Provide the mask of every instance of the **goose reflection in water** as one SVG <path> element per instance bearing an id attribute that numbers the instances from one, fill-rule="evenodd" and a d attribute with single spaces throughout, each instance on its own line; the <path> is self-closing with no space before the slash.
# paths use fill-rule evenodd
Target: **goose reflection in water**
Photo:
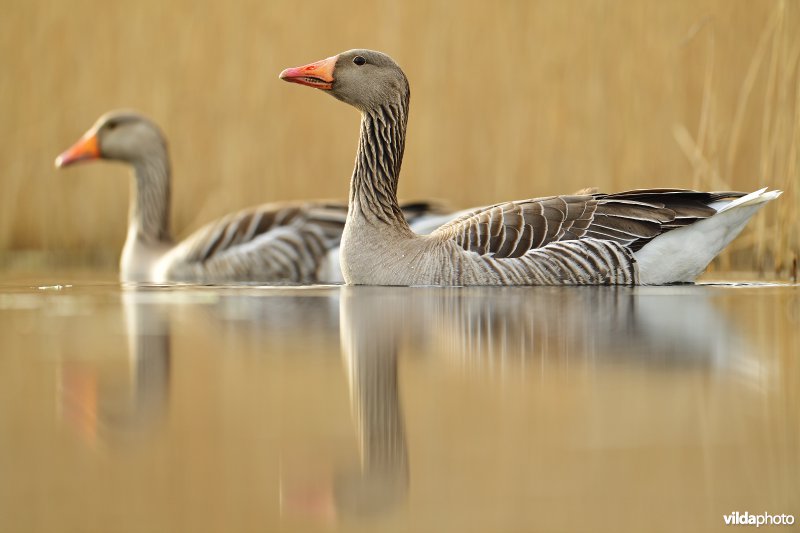
<path id="1" fill-rule="evenodd" d="M 72 358 L 62 363 L 60 373 L 59 411 L 64 420 L 74 427 L 90 445 L 97 445 L 100 441 L 124 439 L 148 428 L 162 418 L 167 409 L 170 375 L 170 330 L 168 316 L 168 294 L 140 288 L 132 288 L 123 291 L 121 295 L 125 322 L 125 334 L 127 338 L 127 354 L 121 346 L 120 353 L 103 355 L 100 359 L 84 353 L 85 358 Z"/>
<path id="2" fill-rule="evenodd" d="M 634 365 L 660 365 L 672 367 L 687 365 L 726 368 L 732 371 L 751 374 L 754 364 L 748 344 L 715 304 L 713 288 L 698 286 L 678 286 L 669 288 L 590 287 L 577 289 L 541 288 L 523 290 L 509 289 L 465 289 L 453 294 L 454 289 L 444 289 L 439 293 L 421 292 L 409 297 L 418 301 L 411 307 L 431 310 L 422 322 L 429 324 L 437 343 L 451 358 L 454 366 L 484 372 L 505 372 L 510 364 L 539 365 L 540 369 L 567 367 L 572 363 L 598 364 L 616 362 Z"/>
<path id="3" fill-rule="evenodd" d="M 570 365 L 582 373 L 602 366 L 685 369 L 739 374 L 758 388 L 768 374 L 748 348 L 748 343 L 714 303 L 714 288 L 697 286 L 652 289 L 619 287 L 507 289 L 453 288 L 438 289 L 342 287 L 340 299 L 340 330 L 342 353 L 360 458 L 360 466 L 336 473 L 330 486 L 282 494 L 283 506 L 329 522 L 391 513 L 406 501 L 413 478 L 413 453 L 410 460 L 399 384 L 398 357 L 405 345 L 413 353 L 445 358 L 448 369 L 503 378 L 533 372 L 544 378 L 549 371 L 570 372 Z"/>
<path id="4" fill-rule="evenodd" d="M 281 508 L 334 521 L 384 516 L 403 508 L 414 485 L 414 450 L 409 448 L 403 400 L 402 365 L 430 360 L 446 371 L 504 381 L 514 379 L 534 388 L 547 379 L 556 387 L 576 373 L 587 375 L 624 367 L 658 374 L 665 370 L 736 374 L 758 391 L 770 384 L 769 358 L 757 357 L 735 325 L 726 318 L 717 296 L 732 289 L 697 286 L 650 288 L 383 288 L 361 287 L 287 289 L 194 289 L 188 291 L 141 289 L 125 291 L 123 301 L 129 346 L 126 358 L 72 359 L 62 365 L 62 413 L 92 442 L 109 441 L 149 432 L 164 418 L 169 395 L 171 356 L 171 319 L 182 303 L 203 304 L 186 307 L 191 313 L 175 325 L 190 325 L 194 336 L 200 322 L 208 325 L 226 354 L 265 356 L 269 353 L 297 357 L 297 346 L 312 348 L 314 353 L 331 354 L 337 322 L 360 463 L 333 469 L 335 474 L 315 483 L 306 500 L 291 479 L 281 479 Z M 610 432 L 601 430 L 614 414 L 600 409 L 582 434 L 595 445 L 607 445 Z M 216 370 L 222 362 L 202 339 L 191 345 L 204 349 Z M 640 419 L 635 417 L 621 424 L 634 430 Z M 194 366 L 195 354 L 183 361 Z M 198 323 L 197 308 L 204 317 Z"/>
<path id="5" fill-rule="evenodd" d="M 338 300 L 329 296 L 334 290 L 271 288 L 267 290 L 254 288 L 224 287 L 201 288 L 129 286 L 122 291 L 121 300 L 127 351 L 123 345 L 111 352 L 94 353 L 83 338 L 78 352 L 60 362 L 58 408 L 61 417 L 91 445 L 121 440 L 151 430 L 167 413 L 172 359 L 172 326 L 187 324 L 193 332 L 209 329 L 223 347 L 220 356 L 232 352 L 237 354 L 291 351 L 296 349 L 298 338 L 303 338 L 305 347 L 333 345 L 338 324 Z M 100 328 L 101 335 L 115 335 L 116 328 L 112 331 Z"/>
<path id="6" fill-rule="evenodd" d="M 405 499 L 408 491 L 408 451 L 398 383 L 398 354 L 406 325 L 405 320 L 408 313 L 403 299 L 394 296 L 403 293 L 393 291 L 387 299 L 381 292 L 362 292 L 361 288 L 343 287 L 340 299 L 340 333 L 343 359 L 350 393 L 350 403 L 359 445 L 360 471 L 340 475 L 335 488 L 337 509 L 349 514 L 366 515 L 388 510 Z"/>

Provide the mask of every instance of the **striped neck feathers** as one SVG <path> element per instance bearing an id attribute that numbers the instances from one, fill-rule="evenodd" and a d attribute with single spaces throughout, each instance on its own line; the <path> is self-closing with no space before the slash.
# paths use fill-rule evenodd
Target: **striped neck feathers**
<path id="1" fill-rule="evenodd" d="M 362 112 L 359 144 L 350 189 L 350 207 L 352 215 L 361 217 L 372 223 L 378 223 L 409 228 L 397 201 L 397 188 L 404 150 L 405 138 L 408 115 L 408 100 L 406 99 Z"/>
<path id="2" fill-rule="evenodd" d="M 135 229 L 137 239 L 146 242 L 171 242 L 170 225 L 170 209 L 171 187 L 170 165 L 165 146 L 160 151 L 149 154 L 133 163 L 135 177 L 129 211 L 129 229 Z"/>

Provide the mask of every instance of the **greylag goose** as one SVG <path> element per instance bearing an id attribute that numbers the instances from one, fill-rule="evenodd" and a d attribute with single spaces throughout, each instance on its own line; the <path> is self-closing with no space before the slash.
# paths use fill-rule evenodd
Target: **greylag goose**
<path id="1" fill-rule="evenodd" d="M 313 282 L 336 282 L 342 280 L 338 262 L 338 247 L 346 216 L 346 205 L 326 202 L 306 202 L 266 204 L 230 214 L 203 227 L 178 244 L 173 241 L 169 226 L 171 177 L 167 143 L 157 124 L 133 111 L 113 111 L 104 115 L 71 147 L 58 156 L 55 163 L 57 167 L 64 167 L 80 161 L 102 159 L 121 161 L 132 166 L 135 182 L 129 210 L 129 228 L 120 261 L 120 276 L 123 281 L 162 283 L 176 281 L 199 282 L 204 283 L 242 281 L 306 283 Z M 422 202 L 403 206 L 410 220 L 419 222 L 435 210 L 430 204 Z"/>
<path id="2" fill-rule="evenodd" d="M 286 69 L 279 75 L 282 80 L 320 89 L 361 111 L 360 137 L 350 186 L 349 209 L 341 246 L 341 265 L 345 281 L 350 284 L 398 285 L 483 285 L 660 284 L 694 281 L 716 255 L 740 232 L 748 220 L 767 202 L 780 196 L 780 191 L 761 190 L 748 194 L 737 192 L 703 192 L 675 189 L 636 190 L 613 194 L 594 193 L 520 200 L 479 208 L 444 225 L 427 236 L 416 235 L 402 217 L 396 195 L 405 142 L 410 92 L 406 75 L 388 55 L 371 50 L 351 50 L 308 65 Z"/>

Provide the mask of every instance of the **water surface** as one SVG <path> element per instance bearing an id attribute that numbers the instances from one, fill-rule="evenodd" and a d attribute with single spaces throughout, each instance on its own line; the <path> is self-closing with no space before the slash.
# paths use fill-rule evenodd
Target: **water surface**
<path id="1" fill-rule="evenodd" d="M 124 287 L 78 279 L 0 281 L 0 532 L 152 531 L 705 531 L 724 530 L 724 513 L 800 513 L 800 288 L 786 285 L 706 285 L 647 288 L 545 288 L 461 289 L 308 287 Z"/>

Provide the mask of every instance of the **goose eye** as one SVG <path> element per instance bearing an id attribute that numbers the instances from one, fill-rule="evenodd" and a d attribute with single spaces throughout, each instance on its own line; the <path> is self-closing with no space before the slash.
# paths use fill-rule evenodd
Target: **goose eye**
<path id="1" fill-rule="evenodd" d="M 359 66 L 363 65 L 366 63 L 366 59 L 362 56 L 356 56 L 353 60 L 354 63 Z"/>
<path id="2" fill-rule="evenodd" d="M 109 130 L 112 130 L 116 128 L 118 124 L 119 123 L 115 121 L 111 121 L 106 124 L 106 128 Z"/>

